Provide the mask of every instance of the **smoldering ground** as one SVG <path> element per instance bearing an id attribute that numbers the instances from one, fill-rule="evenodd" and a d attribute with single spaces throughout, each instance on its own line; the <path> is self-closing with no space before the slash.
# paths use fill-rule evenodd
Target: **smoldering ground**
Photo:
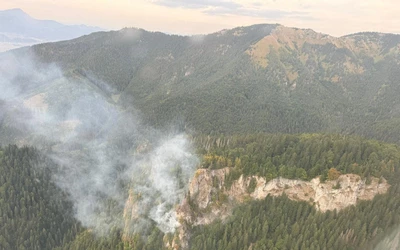
<path id="1" fill-rule="evenodd" d="M 67 76 L 55 65 L 44 64 L 36 60 L 34 55 L 17 56 L 12 53 L 0 55 L 0 137 L 3 143 L 14 143 L 20 145 L 31 145 L 44 151 L 59 165 L 54 171 L 53 179 L 59 187 L 68 193 L 74 205 L 76 218 L 85 226 L 93 228 L 97 233 L 104 234 L 113 227 L 123 227 L 123 212 L 129 188 L 141 194 L 141 198 L 137 203 L 140 218 L 130 226 L 131 230 L 137 231 L 144 227 L 146 223 L 156 223 L 163 232 L 171 232 L 178 225 L 173 208 L 183 198 L 188 181 L 195 171 L 198 162 L 187 136 L 181 133 L 165 133 L 143 124 L 137 111 L 122 110 L 107 93 L 101 91 L 93 82 L 93 75 L 89 81 L 84 77 L 71 74 Z"/>

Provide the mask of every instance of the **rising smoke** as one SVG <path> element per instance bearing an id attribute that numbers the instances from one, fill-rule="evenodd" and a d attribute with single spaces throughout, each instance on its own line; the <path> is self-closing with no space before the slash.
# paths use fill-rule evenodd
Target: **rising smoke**
<path id="1" fill-rule="evenodd" d="M 57 163 L 58 167 L 54 171 L 54 180 L 58 186 L 68 193 L 74 204 L 76 218 L 85 226 L 93 228 L 97 232 L 102 234 L 114 227 L 122 228 L 124 223 L 122 212 L 125 206 L 129 189 L 133 190 L 141 197 L 137 201 L 137 212 L 140 219 L 129 228 L 136 231 L 146 226 L 146 223 L 156 223 L 163 232 L 171 232 L 178 224 L 173 208 L 183 198 L 188 181 L 195 171 L 198 162 L 187 136 L 179 133 L 164 133 L 143 124 L 137 111 L 122 110 L 110 96 L 93 83 L 93 75 L 89 80 L 81 75 L 71 74 L 65 76 L 57 66 L 38 62 L 33 55 L 16 56 L 11 53 L 0 55 L 0 137 L 3 143 L 15 143 L 19 145 L 31 145 L 43 150 Z"/>
<path id="2" fill-rule="evenodd" d="M 374 249 L 375 250 L 379 250 L 396 249 L 400 249 L 400 225 L 399 227 L 392 229 L 392 232 L 379 242 Z"/>

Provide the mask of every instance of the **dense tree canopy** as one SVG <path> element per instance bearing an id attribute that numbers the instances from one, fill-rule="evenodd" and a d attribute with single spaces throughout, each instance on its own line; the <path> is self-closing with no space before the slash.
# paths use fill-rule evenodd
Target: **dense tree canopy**
<path id="1" fill-rule="evenodd" d="M 400 104 L 399 35 L 371 33 L 361 33 L 338 38 L 322 35 L 316 32 L 280 26 L 274 24 L 235 28 L 200 37 L 177 36 L 135 29 L 96 33 L 73 40 L 39 45 L 0 55 L 1 59 L 11 55 L 16 58 L 29 54 L 36 63 L 55 64 L 60 67 L 62 73 L 42 83 L 38 80 L 32 84 L 23 77 L 15 77 L 13 84 L 25 90 L 21 103 L 31 96 L 44 95 L 43 104 L 62 117 L 68 117 L 68 102 L 92 92 L 95 99 L 101 97 L 111 106 L 128 113 L 140 113 L 144 123 L 159 128 L 177 127 L 192 134 L 203 168 L 216 169 L 227 167 L 231 170 L 225 181 L 227 187 L 242 175 L 263 177 L 269 180 L 280 176 L 292 179 L 308 180 L 318 177 L 323 181 L 336 179 L 340 174 L 353 173 L 368 181 L 370 177 L 385 178 L 391 185 L 390 192 L 338 212 L 320 213 L 307 203 L 290 201 L 286 196 L 245 203 L 238 207 L 226 221 L 218 221 L 205 226 L 188 226 L 192 237 L 189 243 L 191 249 L 370 249 L 400 224 L 400 174 Z M 74 219 L 74 209 L 67 194 L 63 193 L 52 180 L 52 171 L 57 171 L 58 166 L 36 149 L 4 145 L 0 150 L 0 249 L 148 249 L 163 249 L 167 240 L 179 235 L 165 234 L 153 224 L 144 232 L 127 233 L 119 227 L 113 229 L 106 235 L 98 235 Z M 0 117 L 0 144 L 19 143 L 27 132 L 23 126 L 15 127 L 11 108 L 0 99 L 0 107 L 6 111 Z M 88 128 L 92 137 L 100 136 L 96 131 L 109 131 L 101 121 L 98 126 Z M 248 188 L 249 193 L 256 187 L 253 179 Z M 65 83 L 70 81 L 78 84 L 65 88 Z M 34 142 L 43 140 L 37 135 L 29 135 L 34 137 Z M 275 45 L 269 44 L 273 32 Z M 54 147 L 41 143 L 41 148 Z"/>
<path id="2" fill-rule="evenodd" d="M 359 137 L 338 135 L 305 134 L 299 135 L 271 134 L 256 134 L 254 135 L 215 137 L 198 137 L 196 140 L 201 147 L 200 151 L 203 155 L 202 167 L 214 169 L 228 167 L 233 169 L 228 177 L 228 183 L 240 177 L 241 174 L 262 176 L 269 180 L 273 179 L 279 176 L 294 179 L 310 180 L 320 175 L 323 180 L 337 177 L 339 171 L 341 174 L 352 173 L 357 174 L 365 178 L 372 176 L 378 177 L 382 176 L 393 182 L 393 173 L 399 171 L 400 159 L 400 151 L 399 146 L 381 143 L 377 141 L 366 140 Z"/>
<path id="3" fill-rule="evenodd" d="M 270 179 L 279 176 L 308 180 L 317 176 L 334 179 L 341 173 L 356 173 L 367 179 L 371 176 L 387 178 L 391 186 L 389 193 L 377 196 L 371 201 L 363 201 L 339 212 L 333 211 L 324 213 L 316 211 L 309 203 L 291 201 L 285 196 L 273 198 L 268 196 L 263 200 L 243 204 L 235 209 L 232 216 L 225 221 L 217 221 L 205 226 L 196 226 L 191 229 L 190 249 L 280 249 L 371 249 L 400 223 L 400 188 L 398 182 L 400 175 L 399 168 L 400 150 L 397 145 L 386 144 L 349 136 L 315 134 L 292 135 L 276 134 L 257 134 L 242 136 L 223 136 L 217 137 L 203 136 L 195 137 L 194 141 L 202 158 L 202 167 L 214 169 L 215 168 L 229 167 L 233 169 L 232 174 L 227 177 L 227 184 L 242 174 L 263 176 Z M 26 147 L 7 146 L 0 150 L 0 166 L 2 174 L 0 180 L 0 245 L 2 249 L 149 249 L 164 249 L 168 238 L 177 237 L 172 235 L 167 236 L 153 224 L 145 234 L 136 233 L 124 236 L 123 229 L 113 228 L 108 235 L 97 235 L 92 231 L 81 226 L 73 217 L 73 208 L 66 195 L 52 182 L 51 173 L 58 168 L 52 161 L 34 149 Z"/>
<path id="4" fill-rule="evenodd" d="M 8 146 L 0 150 L 0 249 L 53 249 L 66 243 L 74 239 L 77 233 L 81 230 L 81 226 L 73 217 L 72 204 L 66 200 L 66 195 L 52 182 L 51 173 L 54 169 L 55 165 L 52 161 L 42 155 L 36 150 L 28 147 L 18 148 L 15 146 Z"/>

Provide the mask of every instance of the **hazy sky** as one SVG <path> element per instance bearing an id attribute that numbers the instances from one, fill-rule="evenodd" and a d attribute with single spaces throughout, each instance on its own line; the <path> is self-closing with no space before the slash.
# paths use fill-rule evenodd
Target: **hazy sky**
<path id="1" fill-rule="evenodd" d="M 317 31 L 337 36 L 363 31 L 374 31 L 396 33 L 400 33 L 400 0 L 78 0 L 0 0 L 0 9 L 20 8 L 37 19 L 50 19 L 69 24 L 84 24 L 111 29 L 120 29 L 124 27 L 138 27 L 150 30 L 181 34 L 203 34 L 237 26 L 244 26 L 259 23 L 278 23 L 288 26 L 313 29 Z"/>

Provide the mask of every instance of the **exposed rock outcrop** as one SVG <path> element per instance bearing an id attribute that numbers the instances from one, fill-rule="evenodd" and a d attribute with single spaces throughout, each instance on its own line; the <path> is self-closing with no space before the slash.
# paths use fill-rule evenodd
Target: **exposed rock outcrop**
<path id="1" fill-rule="evenodd" d="M 356 204 L 358 200 L 371 200 L 375 195 L 386 193 L 390 186 L 384 178 L 379 179 L 372 177 L 369 184 L 359 176 L 354 174 L 349 174 L 341 175 L 337 180 L 327 181 L 322 183 L 319 178 L 315 178 L 310 181 L 294 180 L 282 178 L 278 178 L 268 181 L 265 178 L 256 176 L 245 177 L 242 175 L 238 180 L 234 181 L 230 187 L 226 189 L 225 178 L 231 169 L 226 168 L 217 170 L 198 169 L 190 183 L 187 197 L 177 208 L 177 215 L 182 226 L 179 230 L 179 240 L 181 249 L 186 249 L 190 235 L 187 225 L 200 225 L 209 224 L 218 219 L 224 219 L 228 217 L 235 204 L 254 199 L 264 199 L 267 195 L 275 196 L 279 196 L 285 193 L 290 199 L 300 201 L 305 201 L 315 205 L 316 209 L 324 212 L 328 210 L 340 210 L 349 206 Z M 179 249 L 173 241 L 170 245 L 174 245 L 174 249 Z"/>
<path id="2" fill-rule="evenodd" d="M 211 224 L 216 219 L 226 219 L 230 215 L 233 208 L 238 204 L 246 201 L 258 199 L 263 199 L 269 195 L 276 197 L 285 194 L 290 199 L 298 201 L 306 201 L 315 206 L 317 210 L 324 212 L 328 210 L 340 210 L 352 205 L 356 204 L 358 200 L 369 200 L 373 199 L 375 195 L 386 193 L 390 186 L 384 178 L 379 179 L 372 177 L 368 183 L 359 176 L 354 174 L 350 174 L 340 175 L 338 179 L 329 181 L 322 183 L 319 178 L 315 178 L 310 181 L 294 180 L 282 178 L 278 178 L 268 181 L 265 178 L 257 176 L 250 176 L 246 177 L 242 175 L 227 188 L 226 177 L 230 172 L 230 168 L 217 169 L 219 170 L 198 169 L 195 174 L 189 185 L 187 196 L 176 208 L 176 214 L 180 224 L 174 236 L 168 235 L 164 238 L 164 243 L 167 248 L 176 250 L 181 249 L 187 249 L 190 237 L 190 226 Z M 126 203 L 124 214 L 125 223 L 124 238 L 128 242 L 133 229 L 130 226 L 132 222 L 138 219 L 139 213 L 136 202 L 137 196 L 131 191 L 129 197 Z"/>
<path id="3" fill-rule="evenodd" d="M 227 192 L 231 197 L 238 197 L 239 202 L 247 195 L 254 199 L 263 199 L 268 195 L 279 196 L 284 193 L 292 200 L 306 201 L 315 205 L 317 209 L 324 212 L 328 210 L 340 210 L 351 205 L 355 205 L 358 200 L 371 200 L 375 195 L 388 192 L 389 184 L 383 179 L 371 178 L 371 183 L 367 186 L 366 180 L 362 180 L 360 176 L 353 174 L 340 175 L 337 180 L 321 183 L 319 178 L 315 178 L 310 181 L 292 180 L 281 178 L 277 178 L 267 182 L 264 178 L 258 177 L 250 177 L 244 178 L 242 175 L 232 186 Z M 255 190 L 249 194 L 245 193 L 251 178 L 255 178 L 257 183 Z"/>

